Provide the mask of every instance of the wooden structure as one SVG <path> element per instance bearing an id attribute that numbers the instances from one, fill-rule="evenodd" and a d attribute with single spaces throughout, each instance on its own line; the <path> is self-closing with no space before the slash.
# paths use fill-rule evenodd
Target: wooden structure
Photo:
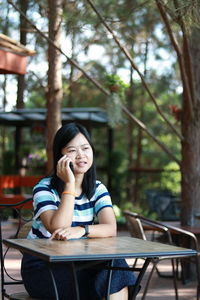
<path id="1" fill-rule="evenodd" d="M 108 159 L 103 171 L 105 171 L 108 179 L 107 184 L 108 189 L 111 191 L 112 185 L 111 180 L 112 182 L 111 165 L 112 160 L 113 138 L 114 132 L 112 128 L 108 125 L 108 117 L 106 111 L 100 108 L 96 107 L 75 107 L 73 108 L 62 108 L 61 113 L 62 123 L 63 125 L 70 122 L 76 122 L 80 123 L 86 127 L 91 134 L 94 128 L 105 128 L 107 137 L 107 140 L 105 140 L 105 149 L 107 149 Z M 16 109 L 8 112 L 2 111 L 0 113 L 0 126 L 12 126 L 16 128 L 16 133 L 18 128 L 23 128 L 27 127 L 30 128 L 31 132 L 42 131 L 43 136 L 45 136 L 47 108 L 25 108 L 23 109 Z M 18 157 L 20 149 L 20 145 L 17 140 L 17 133 L 14 139 L 16 139 L 15 144 L 16 146 L 15 151 L 15 155 Z"/>
<path id="2" fill-rule="evenodd" d="M 87 127 L 90 132 L 93 128 L 100 127 L 105 127 L 109 129 L 108 122 L 108 118 L 107 114 L 103 109 L 95 107 L 75 107 L 73 108 L 62 108 L 61 113 L 62 124 L 65 124 L 69 122 L 78 122 Z M 0 113 L 0 125 L 19 127 L 25 127 L 42 126 L 46 126 L 46 122 L 47 110 L 46 108 L 33 108 L 29 109 L 25 108 L 23 109 L 16 109 L 8 112 L 2 111 Z"/>
<path id="3" fill-rule="evenodd" d="M 23 75 L 26 73 L 27 57 L 27 56 L 31 56 L 35 54 L 35 51 L 31 50 L 28 49 L 21 44 L 3 34 L 0 34 L 0 73 L 3 74 L 14 74 Z"/>
<path id="4" fill-rule="evenodd" d="M 32 189 L 36 183 L 40 180 L 42 176 L 30 176 L 10 175 L 2 175 L 4 176 L 0 176 L 0 204 L 11 204 L 13 205 L 19 202 L 23 201 L 27 198 L 31 198 L 32 196 L 31 191 L 30 193 L 26 193 L 22 190 L 25 188 L 30 188 Z M 23 205 L 23 208 L 28 208 L 28 209 L 32 208 L 32 204 L 31 202 L 27 202 L 27 203 Z"/>

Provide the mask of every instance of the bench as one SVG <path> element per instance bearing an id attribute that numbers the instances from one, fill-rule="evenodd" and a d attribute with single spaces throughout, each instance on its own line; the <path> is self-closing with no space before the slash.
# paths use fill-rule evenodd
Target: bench
<path id="1" fill-rule="evenodd" d="M 0 204 L 6 203 L 7 204 L 15 204 L 25 200 L 26 199 L 31 197 L 32 189 L 42 177 L 43 176 L 30 176 L 10 175 L 4 175 L 0 176 Z M 32 203 L 30 202 L 25 203 L 27 204 L 23 204 L 23 208 L 25 209 L 29 209 L 32 207 Z"/>

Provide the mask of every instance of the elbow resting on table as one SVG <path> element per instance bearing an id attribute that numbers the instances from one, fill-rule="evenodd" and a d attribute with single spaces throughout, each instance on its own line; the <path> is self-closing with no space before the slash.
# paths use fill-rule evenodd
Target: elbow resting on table
<path id="1" fill-rule="evenodd" d="M 104 236 L 107 237 L 113 237 L 117 236 L 117 228 L 116 224 L 112 224 L 112 226 L 110 223 L 109 228 L 105 228 L 104 232 Z"/>
<path id="2" fill-rule="evenodd" d="M 116 228 L 111 228 L 110 230 L 106 232 L 106 237 L 113 237 L 117 236 L 117 232 Z"/>
<path id="3" fill-rule="evenodd" d="M 113 232 L 112 236 L 114 237 L 117 236 L 117 225 L 115 224 L 113 228 Z"/>
<path id="4" fill-rule="evenodd" d="M 117 229 L 115 224 L 97 224 L 95 225 L 89 225 L 89 236 L 90 238 L 101 237 L 115 237 L 117 234 Z"/>

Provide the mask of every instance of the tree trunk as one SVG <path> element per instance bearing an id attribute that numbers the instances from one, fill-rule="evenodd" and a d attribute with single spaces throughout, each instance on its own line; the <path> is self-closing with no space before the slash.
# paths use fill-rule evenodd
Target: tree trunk
<path id="1" fill-rule="evenodd" d="M 183 225 L 193 226 L 196 222 L 195 215 L 199 213 L 200 211 L 199 198 L 200 200 L 200 150 L 200 105 L 197 110 L 197 115 L 195 119 L 190 122 L 184 120 L 182 128 L 182 132 L 184 136 L 184 140 L 182 143 L 182 171 L 181 169 L 182 177 L 182 193 L 181 197 L 182 201 L 182 213 L 181 220 Z"/>
<path id="2" fill-rule="evenodd" d="M 187 108 L 183 106 L 182 113 L 182 135 L 184 136 L 184 140 L 182 143 L 182 208 L 182 212 L 181 221 L 183 225 L 187 225 L 192 226 L 198 223 L 198 222 L 195 216 L 200 214 L 200 88 L 199 84 L 200 80 L 200 67 L 199 63 L 200 59 L 200 29 L 194 29 L 191 35 L 190 42 L 190 49 L 192 61 L 193 71 L 193 77 L 195 93 L 195 98 L 193 110 L 193 117 L 188 116 L 188 112 Z"/>
<path id="3" fill-rule="evenodd" d="M 48 174 L 52 169 L 52 145 L 54 136 L 56 132 L 61 125 L 61 105 L 63 93 L 62 86 L 62 69 L 61 54 L 53 45 L 49 43 L 48 50 L 48 62 L 49 66 L 48 73 L 48 82 L 47 105 L 47 155 L 48 159 L 47 170 Z M 63 0 L 48 0 L 49 10 L 49 16 L 48 14 L 49 22 L 49 38 L 55 43 L 57 47 L 61 47 L 61 31 L 62 9 Z"/>
<path id="4" fill-rule="evenodd" d="M 24 108 L 24 99 L 25 81 L 25 76 L 23 75 L 18 75 L 18 81 L 17 100 L 17 108 Z M 27 39 L 27 33 L 26 29 L 27 27 L 27 23 L 25 19 L 21 14 L 20 17 L 20 43 L 24 45 L 26 45 Z M 26 15 L 28 8 L 28 3 L 30 3 L 26 0 L 20 0 L 20 7 L 22 12 Z"/>
<path id="5" fill-rule="evenodd" d="M 20 171 L 22 157 L 20 157 L 20 147 L 23 143 L 23 129 L 24 128 L 16 126 L 15 139 L 15 172 L 20 174 L 21 170 Z M 19 109 L 24 108 L 24 100 L 25 80 L 25 75 L 18 75 L 17 93 L 16 108 Z M 26 29 L 27 27 L 27 23 L 24 17 L 20 14 L 20 43 L 24 45 L 26 45 L 27 39 L 27 33 Z M 19 1 L 21 11 L 26 15 L 27 14 L 28 6 L 29 2 L 26 0 L 20 0 L 20 3 Z"/>

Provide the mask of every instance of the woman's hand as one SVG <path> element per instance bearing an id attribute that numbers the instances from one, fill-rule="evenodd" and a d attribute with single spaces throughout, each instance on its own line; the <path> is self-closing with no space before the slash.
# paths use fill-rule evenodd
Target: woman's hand
<path id="1" fill-rule="evenodd" d="M 72 227 L 60 228 L 54 231 L 50 239 L 63 240 L 75 239 L 80 238 L 84 235 L 85 231 L 86 230 L 82 227 L 78 226 L 74 227 Z"/>
<path id="2" fill-rule="evenodd" d="M 57 175 L 63 182 L 68 183 L 73 183 L 75 182 L 75 178 L 73 172 L 70 167 L 69 165 L 71 161 L 71 160 L 67 155 L 63 155 L 59 161 L 58 160 L 57 167 Z"/>

